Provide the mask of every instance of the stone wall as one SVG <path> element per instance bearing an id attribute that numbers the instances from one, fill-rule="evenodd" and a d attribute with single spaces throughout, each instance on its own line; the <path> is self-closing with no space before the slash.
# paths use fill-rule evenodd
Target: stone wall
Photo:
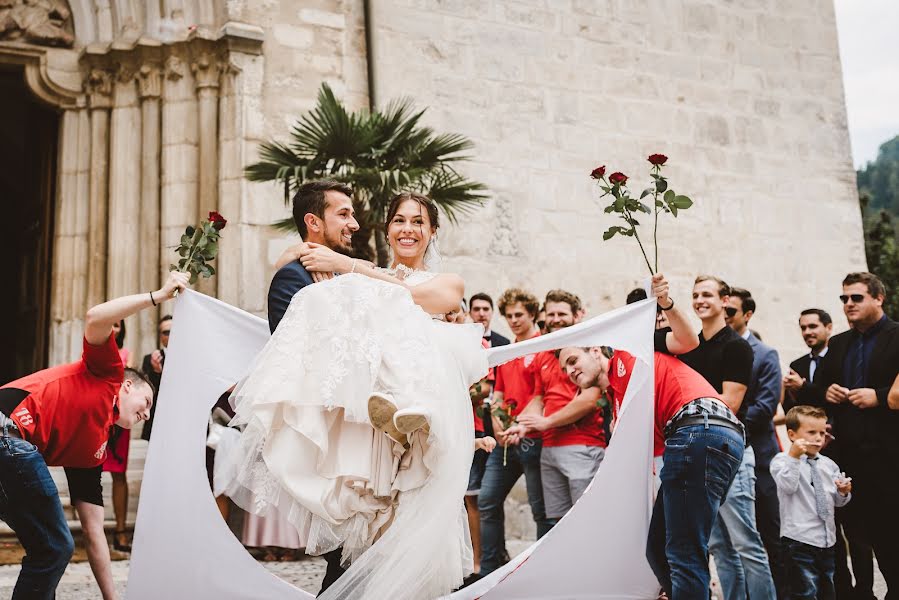
<path id="1" fill-rule="evenodd" d="M 406 94 L 428 109 L 427 121 L 438 129 L 465 133 L 478 143 L 468 175 L 488 184 L 495 199 L 488 207 L 440 235 L 447 268 L 464 274 L 469 292 L 485 290 L 495 294 L 508 286 L 521 285 L 541 294 L 556 286 L 579 293 L 593 315 L 623 303 L 626 292 L 644 276 L 645 268 L 633 239 L 600 240 L 612 220 L 601 212 L 588 172 L 600 163 L 629 174 L 637 191 L 649 182 L 646 155 L 657 151 L 669 155 L 671 186 L 695 199 L 695 208 L 660 225 L 661 269 L 671 278 L 677 303 L 688 305 L 693 276 L 701 272 L 715 273 L 755 294 L 759 308 L 752 326 L 780 351 L 785 363 L 804 349 L 795 324 L 800 309 L 818 305 L 833 312 L 842 328 L 837 294 L 843 274 L 866 266 L 847 128 L 833 8 L 830 2 L 731 2 L 584 0 L 515 2 L 510 0 L 396 0 L 373 2 L 375 91 L 379 101 Z"/>

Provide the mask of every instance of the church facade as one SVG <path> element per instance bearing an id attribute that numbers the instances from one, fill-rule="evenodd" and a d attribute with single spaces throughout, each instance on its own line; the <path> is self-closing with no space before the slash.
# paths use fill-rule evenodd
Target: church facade
<path id="1" fill-rule="evenodd" d="M 263 140 L 285 140 L 296 117 L 313 106 L 319 85 L 326 81 L 352 109 L 407 96 L 428 109 L 426 121 L 438 130 L 464 133 L 477 144 L 464 173 L 488 186 L 491 198 L 484 208 L 439 233 L 445 268 L 464 275 L 469 293 L 522 286 L 540 295 L 557 286 L 579 294 L 592 314 L 623 304 L 626 292 L 644 278 L 642 259 L 632 239 L 601 240 L 612 220 L 602 212 L 589 172 L 599 164 L 627 173 L 637 190 L 649 183 L 646 155 L 666 153 L 672 186 L 693 198 L 695 207 L 660 225 L 661 268 L 673 282 L 676 300 L 686 304 L 694 275 L 711 272 L 753 292 L 760 307 L 753 326 L 788 357 L 801 351 L 801 339 L 791 327 L 803 307 L 819 306 L 838 314 L 839 283 L 845 273 L 865 266 L 862 231 L 850 151 L 833 5 L 825 0 L 791 3 L 674 0 L 662 3 L 603 0 L 530 1 L 484 0 L 0 0 L 0 177 L 8 210 L 1 228 L 14 249 L 3 258 L 1 277 L 13 287 L 4 303 L 15 341 L 3 350 L 4 379 L 79 356 L 84 311 L 103 299 L 159 287 L 184 228 L 216 209 L 228 219 L 214 276 L 197 289 L 261 316 L 274 260 L 292 240 L 274 231 L 269 224 L 287 215 L 280 186 L 248 183 L 242 175 Z M 129 319 L 126 343 L 138 356 L 155 347 L 156 318 L 170 306 Z"/>

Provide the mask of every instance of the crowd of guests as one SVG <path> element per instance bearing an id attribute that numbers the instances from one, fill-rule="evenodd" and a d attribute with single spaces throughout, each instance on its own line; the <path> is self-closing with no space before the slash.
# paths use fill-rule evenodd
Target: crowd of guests
<path id="1" fill-rule="evenodd" d="M 678 458 L 671 450 L 674 429 L 703 422 L 692 416 L 666 414 L 669 391 L 658 387 L 678 361 L 714 389 L 690 388 L 689 373 L 677 371 L 683 400 L 674 400 L 675 408 L 688 408 L 698 397 L 710 397 L 727 407 L 694 413 L 738 431 L 741 448 L 721 464 L 733 464 L 709 516 L 709 529 L 685 559 L 672 549 L 672 519 L 649 537 L 647 552 L 664 594 L 676 598 L 699 598 L 695 590 L 706 588 L 709 554 L 714 558 L 723 596 L 726 600 L 801 598 L 873 599 L 874 557 L 893 598 L 899 589 L 899 513 L 892 505 L 899 485 L 899 325 L 883 314 L 884 284 L 871 273 L 850 273 L 843 281 L 841 299 L 850 330 L 832 337 L 833 319 L 826 311 L 812 307 L 798 314 L 798 330 L 809 349 L 782 374 L 779 354 L 749 328 L 758 307 L 751 293 L 710 275 L 697 276 L 692 292 L 692 308 L 702 327 L 694 336 L 684 314 L 667 294 L 658 294 L 656 346 L 656 471 L 658 496 L 652 524 L 670 514 L 663 464 Z M 595 349 L 596 360 L 583 348 L 583 360 L 572 350 L 529 355 L 499 366 L 471 391 L 478 435 L 494 435 L 499 450 L 473 460 L 467 503 L 475 546 L 477 578 L 485 576 L 506 562 L 503 504 L 508 493 L 523 474 L 538 538 L 550 530 L 581 496 L 602 462 L 624 387 L 616 394 L 616 375 L 629 371 L 625 357 L 606 348 Z M 541 303 L 533 293 L 515 288 L 504 291 L 495 304 L 517 343 L 577 323 L 584 317 L 582 302 L 573 292 L 552 289 Z M 480 292 L 469 299 L 469 320 L 485 325 L 485 347 L 510 343 L 491 328 L 495 302 Z M 579 385 L 587 364 L 597 364 L 597 384 Z M 707 464 L 702 494 L 712 496 L 715 471 Z M 636 289 L 626 296 L 627 303 L 647 298 L 646 290 Z M 788 446 L 779 440 L 774 426 L 786 425 Z M 682 474 L 673 484 L 688 488 L 689 475 Z M 697 554 L 706 556 L 704 567 L 689 563 Z M 688 507 L 698 513 L 705 499 L 698 499 Z M 678 581 L 685 571 L 698 582 Z"/>

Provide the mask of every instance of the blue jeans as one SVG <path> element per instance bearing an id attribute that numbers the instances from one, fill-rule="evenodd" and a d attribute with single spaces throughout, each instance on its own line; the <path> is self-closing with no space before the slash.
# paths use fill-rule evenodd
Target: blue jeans
<path id="1" fill-rule="evenodd" d="M 768 559 L 757 525 L 755 510 L 755 492 L 756 478 L 754 453 L 751 446 L 745 449 L 742 462 L 726 497 L 719 510 L 709 543 L 710 550 L 714 558 L 724 597 L 731 600 L 773 600 L 777 597 Z"/>
<path id="2" fill-rule="evenodd" d="M 835 547 L 821 548 L 783 537 L 780 542 L 784 551 L 787 589 L 787 599 L 792 600 L 834 600 L 835 592 L 833 579 L 835 567 Z"/>
<path id="3" fill-rule="evenodd" d="M 708 542 L 713 522 L 742 459 L 745 443 L 741 433 L 729 427 L 713 424 L 697 424 L 678 429 L 667 438 L 663 457 L 664 465 L 660 473 L 661 485 L 654 505 L 647 544 L 647 559 L 659 582 L 671 600 L 693 600 L 708 598 L 710 581 L 708 554 Z"/>
<path id="4" fill-rule="evenodd" d="M 15 437 L 7 436 L 5 430 L 0 440 L 0 517 L 13 529 L 26 552 L 18 579 L 12 596 L 13 600 L 41 600 L 54 598 L 57 585 L 73 553 L 74 542 L 66 521 L 56 488 L 43 457 L 31 443 Z"/>
<path id="5" fill-rule="evenodd" d="M 501 566 L 501 556 L 505 544 L 504 521 L 504 501 L 518 479 L 524 474 L 528 498 L 533 518 L 537 526 L 537 538 L 542 537 L 552 526 L 553 522 L 546 518 L 541 476 L 541 457 L 542 440 L 524 438 L 520 444 L 508 447 L 506 465 L 503 466 L 503 449 L 500 445 L 489 455 L 478 498 L 478 507 L 480 514 L 481 544 L 481 575 L 485 576 Z"/>

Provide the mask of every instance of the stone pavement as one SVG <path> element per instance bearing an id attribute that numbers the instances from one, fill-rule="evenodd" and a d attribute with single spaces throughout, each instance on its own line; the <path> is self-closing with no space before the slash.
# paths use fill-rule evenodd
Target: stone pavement
<path id="1" fill-rule="evenodd" d="M 302 589 L 314 594 L 318 591 L 325 569 L 325 561 L 318 557 L 307 557 L 303 560 L 292 562 L 266 562 L 262 563 L 265 568 L 282 579 Z M 70 564 L 57 591 L 57 600 L 98 600 L 100 595 L 87 562 Z M 0 566 L 0 598 L 10 598 L 19 570 L 18 566 Z M 129 565 L 129 560 L 113 561 L 113 574 L 120 597 L 124 598 Z M 881 575 L 875 565 L 875 595 L 879 598 L 883 598 L 886 592 L 886 587 Z M 510 553 L 516 554 L 524 550 L 531 542 L 520 540 L 510 540 L 507 544 Z M 717 599 L 721 599 L 717 586 L 717 581 L 713 581 L 713 590 Z"/>

